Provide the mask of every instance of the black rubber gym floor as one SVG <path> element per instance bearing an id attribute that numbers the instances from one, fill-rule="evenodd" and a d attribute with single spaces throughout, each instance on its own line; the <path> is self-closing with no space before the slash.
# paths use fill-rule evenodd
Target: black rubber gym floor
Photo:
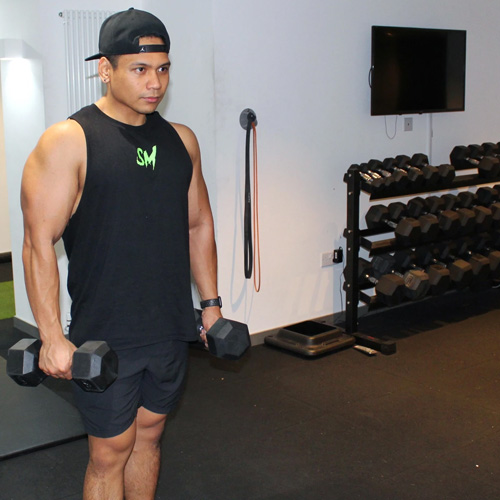
<path id="1" fill-rule="evenodd" d="M 474 293 L 457 293 L 360 318 L 360 331 L 397 339 L 397 354 L 368 357 L 352 348 L 316 359 L 307 359 L 263 345 L 252 348 L 243 361 L 221 362 L 193 349 L 187 389 L 180 408 L 169 419 L 163 441 L 163 459 L 157 499 L 194 500 L 287 499 L 382 500 L 480 500 L 500 498 L 500 331 L 500 291 L 492 290 Z M 76 441 L 0 462 L 0 498 L 7 500 L 79 500 L 87 458 L 86 439 Z M 0 323 L 0 339 L 17 335 L 5 321 Z"/>

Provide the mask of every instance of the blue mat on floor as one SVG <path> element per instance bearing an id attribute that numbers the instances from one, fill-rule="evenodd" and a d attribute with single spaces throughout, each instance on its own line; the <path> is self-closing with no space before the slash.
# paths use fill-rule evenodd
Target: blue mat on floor
<path id="1" fill-rule="evenodd" d="M 32 387 L 21 387 L 8 377 L 6 373 L 6 361 L 0 357 L 0 420 L 2 427 L 0 434 L 0 460 L 87 436 L 76 408 L 44 386 Z"/>

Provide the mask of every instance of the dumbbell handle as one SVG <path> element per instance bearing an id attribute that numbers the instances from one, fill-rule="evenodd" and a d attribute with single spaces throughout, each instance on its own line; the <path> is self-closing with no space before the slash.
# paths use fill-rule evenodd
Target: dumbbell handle
<path id="1" fill-rule="evenodd" d="M 206 346 L 210 353 L 216 356 L 218 356 L 217 352 L 213 348 L 213 344 L 209 341 L 211 336 L 209 328 L 208 332 L 204 327 L 202 321 L 202 311 L 199 309 L 194 309 L 195 315 L 195 319 L 198 333 L 201 334 L 205 331 L 206 339 L 207 337 L 207 342 Z M 221 320 L 228 321 L 223 318 L 219 318 L 214 325 Z M 201 337 L 199 342 L 202 343 Z"/>
<path id="2" fill-rule="evenodd" d="M 118 358 L 115 352 L 111 350 L 105 342 L 99 341 L 87 341 L 73 353 L 72 373 L 73 381 L 86 392 L 103 392 L 118 377 Z M 37 339 L 22 339 L 8 350 L 7 373 L 18 385 L 35 387 L 41 383 L 47 376 L 38 366 L 39 353 L 42 345 L 41 341 Z M 30 366 L 25 366 L 24 351 L 29 351 L 32 355 Z"/>
<path id="3" fill-rule="evenodd" d="M 410 271 L 402 272 L 393 269 L 388 271 L 380 274 L 379 278 L 372 275 L 367 272 L 360 277 L 365 279 L 369 282 L 375 285 L 379 282 L 381 277 L 388 275 L 394 275 L 406 280 L 407 276 L 412 273 Z M 425 270 L 414 265 L 411 267 L 415 270 L 423 271 Z"/>
<path id="4" fill-rule="evenodd" d="M 250 339 L 247 325 L 239 322 L 220 317 L 206 333 L 207 342 L 209 352 L 213 355 L 225 359 L 239 359 L 250 346 Z M 201 312 L 198 308 L 194 310 L 197 331 L 201 333 L 204 329 L 202 323 Z"/>

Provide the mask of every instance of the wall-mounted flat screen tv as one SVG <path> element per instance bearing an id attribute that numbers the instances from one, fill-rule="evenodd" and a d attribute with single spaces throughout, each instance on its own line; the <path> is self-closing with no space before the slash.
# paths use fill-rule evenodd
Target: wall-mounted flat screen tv
<path id="1" fill-rule="evenodd" d="M 431 29 L 384 26 L 372 26 L 371 66 L 370 75 L 371 97 L 371 115 L 390 115 L 464 111 L 465 107 L 466 55 L 466 30 Z"/>

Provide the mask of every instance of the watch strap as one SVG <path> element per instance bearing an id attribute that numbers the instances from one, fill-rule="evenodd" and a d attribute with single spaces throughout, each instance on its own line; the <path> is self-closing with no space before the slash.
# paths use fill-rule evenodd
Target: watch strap
<path id="1" fill-rule="evenodd" d="M 205 300 L 200 302 L 200 307 L 203 309 L 208 307 L 212 307 L 216 306 L 218 307 L 222 307 L 222 301 L 220 295 L 218 298 Z"/>

